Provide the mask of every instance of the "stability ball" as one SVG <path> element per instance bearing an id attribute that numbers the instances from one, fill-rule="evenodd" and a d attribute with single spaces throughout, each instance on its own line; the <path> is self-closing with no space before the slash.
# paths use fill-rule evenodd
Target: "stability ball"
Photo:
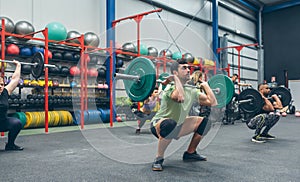
<path id="1" fill-rule="evenodd" d="M 148 47 L 148 55 L 150 56 L 157 57 L 158 55 L 158 50 L 154 47 Z"/>
<path id="2" fill-rule="evenodd" d="M 122 45 L 122 47 L 123 51 L 128 52 L 135 52 L 136 49 L 134 44 L 129 42 L 130 43 L 126 43 Z"/>
<path id="3" fill-rule="evenodd" d="M 140 44 L 140 54 L 143 55 L 148 55 L 148 49 L 144 44 Z M 135 52 L 138 52 L 138 48 L 139 47 L 135 46 Z"/>
<path id="4" fill-rule="evenodd" d="M 24 35 L 29 34 L 34 32 L 35 30 L 32 24 L 26 21 L 20 21 L 16 23 L 15 26 L 14 32 L 15 34 Z M 19 38 L 19 40 L 26 41 L 30 39 L 23 38 Z M 30 37 L 33 37 L 33 35 L 30 35 Z"/>
<path id="5" fill-rule="evenodd" d="M 182 58 L 182 56 L 181 52 L 177 51 L 172 54 L 172 58 L 173 60 L 177 60 Z"/>
<path id="6" fill-rule="evenodd" d="M 67 31 L 64 25 L 58 22 L 52 22 L 46 25 L 46 26 L 48 29 L 48 37 L 50 40 L 54 40 L 58 41 L 65 40 L 67 36 Z"/>
<path id="7" fill-rule="evenodd" d="M 94 33 L 92 32 L 88 32 L 84 34 L 84 44 L 88 46 L 98 47 L 100 42 L 100 41 L 99 37 Z"/>
<path id="8" fill-rule="evenodd" d="M 172 51 L 168 49 L 164 49 L 160 51 L 159 56 L 161 57 L 165 56 L 167 58 L 171 59 L 172 55 Z"/>
<path id="9" fill-rule="evenodd" d="M 4 16 L 0 16 L 0 21 L 1 19 L 0 24 L 1 27 L 2 25 L 2 19 L 6 20 L 5 21 L 5 31 L 11 33 L 13 33 L 14 29 L 14 25 L 15 26 L 13 22 L 10 18 Z"/>
<path id="10" fill-rule="evenodd" d="M 70 30 L 67 34 L 67 39 L 75 38 L 75 37 L 79 37 L 82 35 L 78 32 L 73 30 L 71 32 Z M 76 38 L 76 39 L 68 40 L 67 42 L 73 43 L 80 44 L 79 40 Z"/>
<path id="11" fill-rule="evenodd" d="M 194 61 L 194 56 L 190 53 L 185 53 L 183 56 L 186 61 L 186 62 L 191 63 L 195 62 Z"/>

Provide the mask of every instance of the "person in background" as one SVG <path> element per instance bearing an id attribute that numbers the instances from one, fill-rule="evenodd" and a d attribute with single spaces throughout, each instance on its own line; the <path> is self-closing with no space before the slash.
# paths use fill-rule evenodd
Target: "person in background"
<path id="1" fill-rule="evenodd" d="M 263 143 L 267 140 L 274 139 L 276 137 L 269 134 L 269 130 L 279 121 L 280 117 L 280 115 L 279 110 L 283 108 L 281 101 L 277 95 L 272 95 L 270 99 L 268 97 L 270 90 L 268 84 L 264 83 L 258 85 L 258 90 L 262 96 L 264 103 L 264 104 L 261 110 L 252 117 L 248 117 L 250 118 L 246 121 L 247 126 L 251 129 L 255 130 L 255 133 L 251 140 L 252 141 L 258 143 Z M 261 129 L 265 128 L 263 131 Z"/>
<path id="2" fill-rule="evenodd" d="M 12 117 L 7 117 L 7 113 L 9 108 L 8 99 L 9 95 L 11 95 L 14 90 L 17 86 L 19 82 L 20 78 L 21 69 L 21 65 L 18 61 L 14 60 L 13 62 L 16 66 L 15 70 L 10 81 L 8 85 L 4 86 L 4 80 L 1 76 L 0 79 L 0 132 L 4 132 L 8 131 L 8 141 L 5 146 L 5 150 L 23 150 L 23 147 L 21 147 L 15 144 L 15 141 L 18 135 L 22 128 L 22 125 L 20 120 L 16 118 Z"/>
<path id="3" fill-rule="evenodd" d="M 159 95 L 158 88 L 155 88 L 152 94 L 143 102 L 143 106 L 142 107 L 139 111 L 135 109 L 134 111 L 133 109 L 134 114 L 136 114 L 138 121 L 138 126 L 136 130 L 136 134 L 140 134 L 141 130 L 147 120 L 151 120 L 152 118 L 156 113 L 159 107 Z"/>

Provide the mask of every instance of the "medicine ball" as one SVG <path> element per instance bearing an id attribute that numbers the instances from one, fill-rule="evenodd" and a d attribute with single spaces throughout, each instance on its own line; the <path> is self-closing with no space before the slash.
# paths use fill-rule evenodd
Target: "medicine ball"
<path id="1" fill-rule="evenodd" d="M 26 65 L 22 64 L 21 67 L 21 73 L 24 74 L 30 74 L 31 72 L 31 65 Z"/>
<path id="2" fill-rule="evenodd" d="M 48 69 L 50 74 L 52 75 L 56 75 L 61 73 L 61 70 L 58 65 L 55 65 L 55 67 L 49 67 Z"/>
<path id="3" fill-rule="evenodd" d="M 44 54 L 44 48 L 36 46 L 33 46 L 31 50 L 32 50 L 32 55 L 33 55 L 38 52 L 40 52 Z"/>
<path id="4" fill-rule="evenodd" d="M 63 58 L 62 53 L 58 52 L 53 52 L 52 55 L 53 59 L 56 59 L 61 60 Z"/>
<path id="5" fill-rule="evenodd" d="M 75 76 L 80 75 L 80 69 L 76 66 L 72 66 L 72 68 L 71 66 L 69 70 L 70 74 L 70 75 Z"/>
<path id="6" fill-rule="evenodd" d="M 77 54 L 77 53 L 73 55 L 74 61 L 79 61 L 80 59 L 80 54 Z"/>
<path id="7" fill-rule="evenodd" d="M 98 76 L 98 72 L 96 68 L 90 68 L 88 71 L 88 75 L 91 77 L 97 77 Z"/>
<path id="8" fill-rule="evenodd" d="M 28 47 L 22 47 L 20 50 L 20 55 L 25 56 L 32 56 L 32 52 L 30 48 Z"/>
<path id="9" fill-rule="evenodd" d="M 106 67 L 102 66 L 97 69 L 98 73 L 98 77 L 101 78 L 105 78 L 106 76 Z"/>
<path id="10" fill-rule="evenodd" d="M 6 50 L 7 54 L 14 55 L 19 55 L 20 51 L 19 47 L 18 46 L 14 44 L 9 44 L 11 45 L 8 45 Z"/>
<path id="11" fill-rule="evenodd" d="M 74 55 L 70 52 L 64 52 L 63 57 L 64 60 L 70 60 L 70 61 L 74 59 L 73 56 Z"/>
<path id="12" fill-rule="evenodd" d="M 62 66 L 61 69 L 61 74 L 64 76 L 68 76 L 70 72 L 68 67 L 66 66 Z"/>

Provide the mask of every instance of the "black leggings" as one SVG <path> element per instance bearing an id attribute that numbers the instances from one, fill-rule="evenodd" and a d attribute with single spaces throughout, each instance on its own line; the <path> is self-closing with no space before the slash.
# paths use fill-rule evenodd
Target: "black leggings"
<path id="1" fill-rule="evenodd" d="M 255 130 L 255 135 L 259 135 L 260 134 L 263 127 L 265 127 L 264 132 L 263 130 L 262 134 L 267 134 L 270 129 L 279 121 L 280 117 L 281 116 L 277 115 L 274 113 L 266 114 L 268 113 L 265 113 L 257 115 L 251 119 L 247 122 L 246 123 L 249 128 Z"/>
<path id="2" fill-rule="evenodd" d="M 21 121 L 17 118 L 11 117 L 7 117 L 7 120 L 5 121 L 1 121 L 0 126 L 0 132 L 4 132 L 8 131 L 8 145 L 13 145 L 17 136 L 22 128 L 22 126 Z"/>

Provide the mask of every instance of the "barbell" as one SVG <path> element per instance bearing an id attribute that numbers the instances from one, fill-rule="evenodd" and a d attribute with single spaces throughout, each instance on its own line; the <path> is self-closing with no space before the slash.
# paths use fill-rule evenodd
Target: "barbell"
<path id="1" fill-rule="evenodd" d="M 38 53 L 35 53 L 31 61 L 31 63 L 27 62 L 20 62 L 21 65 L 30 65 L 31 67 L 31 73 L 33 77 L 37 79 L 38 78 L 42 75 L 44 68 L 44 66 L 49 67 L 57 67 L 54 65 L 48 64 L 44 64 L 44 55 L 40 52 L 36 52 Z M 1 62 L 8 63 L 14 63 L 13 61 L 7 60 L 0 60 L 0 65 L 1 63 Z"/>
<path id="2" fill-rule="evenodd" d="M 264 104 L 264 101 L 261 94 L 256 90 L 252 88 L 247 88 L 240 93 L 238 98 L 238 102 L 240 109 L 247 113 L 252 114 L 250 113 L 255 113 L 259 112 L 262 108 Z M 272 89 L 267 99 L 272 99 L 271 95 L 277 95 L 281 101 L 283 107 L 284 107 L 290 104 L 292 97 L 290 92 L 287 88 L 283 87 L 278 87 Z"/>
<path id="3" fill-rule="evenodd" d="M 143 101 L 149 97 L 152 93 L 155 87 L 156 82 L 161 83 L 162 80 L 156 80 L 156 74 L 155 67 L 151 60 L 147 58 L 143 57 L 137 57 L 131 61 L 124 71 L 124 73 L 117 73 L 113 76 L 117 79 L 122 79 L 124 83 L 125 90 L 130 99 L 134 102 L 138 102 Z M 224 75 L 215 75 L 209 79 L 208 83 L 210 87 L 214 92 L 218 103 L 217 107 L 221 108 L 226 106 L 231 100 L 233 96 L 234 92 L 234 87 L 233 83 L 230 78 Z M 159 76 L 162 79 L 167 76 L 167 73 L 164 73 Z M 195 86 L 185 84 L 184 86 L 187 87 L 198 88 Z"/>

